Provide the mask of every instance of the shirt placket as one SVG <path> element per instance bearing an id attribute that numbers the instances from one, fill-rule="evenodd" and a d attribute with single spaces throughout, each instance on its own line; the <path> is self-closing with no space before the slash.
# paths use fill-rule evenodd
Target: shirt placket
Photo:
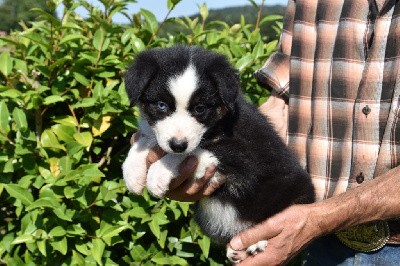
<path id="1" fill-rule="evenodd" d="M 352 157 L 352 166 L 350 174 L 349 188 L 357 186 L 373 178 L 382 138 L 382 130 L 380 123 L 382 119 L 385 119 L 385 115 L 390 111 L 385 109 L 388 105 L 381 102 L 385 50 L 388 32 L 390 27 L 390 20 L 387 13 L 384 17 L 378 17 L 375 21 L 369 20 L 370 26 L 366 28 L 373 31 L 367 33 L 368 38 L 365 39 L 366 62 L 357 97 L 355 101 L 354 110 L 354 123 Z"/>

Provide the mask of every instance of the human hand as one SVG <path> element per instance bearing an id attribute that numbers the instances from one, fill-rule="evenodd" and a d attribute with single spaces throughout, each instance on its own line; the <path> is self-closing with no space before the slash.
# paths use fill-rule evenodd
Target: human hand
<path id="1" fill-rule="evenodd" d="M 268 240 L 267 245 L 264 252 L 259 253 L 254 256 L 249 256 L 237 265 L 243 266 L 250 265 L 281 265 L 287 262 L 292 258 L 303 248 L 322 233 L 312 214 L 312 204 L 309 205 L 294 205 L 271 217 L 259 224 L 249 229 L 242 232 L 231 240 L 229 244 L 231 248 L 238 251 L 243 250 L 261 240 Z"/>
<path id="2" fill-rule="evenodd" d="M 284 141 L 286 138 L 287 128 L 288 110 L 288 106 L 283 98 L 279 96 L 273 91 L 267 101 L 259 107 L 259 111 L 266 117 L 267 117 L 269 122 L 273 125 L 274 128 Z"/>
<path id="3" fill-rule="evenodd" d="M 188 156 L 179 166 L 179 176 L 171 180 L 168 190 L 165 195 L 167 197 L 174 200 L 190 202 L 195 201 L 210 195 L 222 185 L 223 181 L 219 180 L 216 182 L 209 182 L 216 172 L 216 165 L 211 165 L 207 168 L 203 177 L 196 179 L 192 178 L 193 174 L 196 169 L 198 161 L 196 157 L 192 156 Z M 152 164 L 161 159 L 166 154 L 160 147 L 153 147 L 149 152 L 146 159 L 147 169 Z M 140 138 L 140 132 L 133 134 L 131 141 L 131 145 Z"/>

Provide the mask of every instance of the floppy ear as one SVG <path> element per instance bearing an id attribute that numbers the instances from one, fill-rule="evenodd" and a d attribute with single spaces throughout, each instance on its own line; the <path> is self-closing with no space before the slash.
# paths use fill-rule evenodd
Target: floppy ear
<path id="1" fill-rule="evenodd" d="M 152 51 L 146 51 L 137 55 L 132 66 L 129 68 L 125 74 L 125 87 L 132 107 L 137 103 L 145 88 L 149 85 L 150 81 L 156 74 L 159 68 L 159 66 L 156 60 Z"/>
<path id="2" fill-rule="evenodd" d="M 217 86 L 220 98 L 223 102 L 228 108 L 228 109 L 233 110 L 237 97 L 240 91 L 240 81 L 238 71 L 231 66 L 227 59 L 223 56 L 219 55 L 208 67 L 211 74 L 213 80 Z"/>

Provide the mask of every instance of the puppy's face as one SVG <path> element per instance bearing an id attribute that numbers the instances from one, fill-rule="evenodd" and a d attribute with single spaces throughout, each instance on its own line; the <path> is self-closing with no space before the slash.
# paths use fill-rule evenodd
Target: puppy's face
<path id="1" fill-rule="evenodd" d="M 199 146 L 205 132 L 227 113 L 231 102 L 224 101 L 225 97 L 221 92 L 225 83 L 215 78 L 218 71 L 214 68 L 221 59 L 226 60 L 219 55 L 215 63 L 197 59 L 198 53 L 207 56 L 216 55 L 202 49 L 197 51 L 199 53 L 188 52 L 187 47 L 180 47 L 184 50 L 180 55 L 172 48 L 158 50 L 154 53 L 148 52 L 145 60 L 139 56 L 133 67 L 137 73 L 132 73 L 132 67 L 126 78 L 127 90 L 132 102 L 138 102 L 143 117 L 149 124 L 154 132 L 160 147 L 167 153 L 189 153 Z M 140 72 L 144 73 L 142 77 L 149 77 L 147 83 L 140 80 L 133 81 L 129 75 L 140 76 Z M 229 90 L 234 93 L 237 88 L 233 87 Z M 222 74 L 221 79 L 230 78 Z M 207 67 L 209 62 L 213 67 Z M 234 70 L 230 70 L 235 75 L 236 74 Z M 228 68 L 222 71 L 229 71 Z M 140 82 L 145 85 L 140 86 Z"/>

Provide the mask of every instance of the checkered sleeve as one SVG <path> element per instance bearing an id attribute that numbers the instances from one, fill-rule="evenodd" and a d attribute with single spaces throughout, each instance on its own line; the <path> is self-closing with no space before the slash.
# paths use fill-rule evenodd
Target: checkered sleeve
<path id="1" fill-rule="evenodd" d="M 263 67 L 255 72 L 255 76 L 258 83 L 269 90 L 274 91 L 286 101 L 288 101 L 289 97 L 289 78 L 290 60 L 290 56 L 292 44 L 292 34 L 295 10 L 295 0 L 289 0 L 288 3 L 283 23 L 283 29 L 278 49 L 275 53 L 273 53 L 265 63 Z"/>

